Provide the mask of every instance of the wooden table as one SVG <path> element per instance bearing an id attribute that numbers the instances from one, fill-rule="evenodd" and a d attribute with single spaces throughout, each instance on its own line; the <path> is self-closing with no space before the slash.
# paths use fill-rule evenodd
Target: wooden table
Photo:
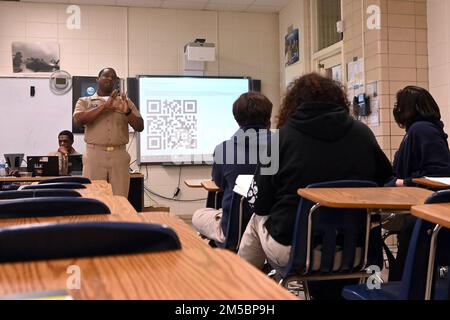
<path id="1" fill-rule="evenodd" d="M 94 192 L 101 193 L 103 194 L 112 196 L 113 195 L 112 188 L 111 184 L 106 181 L 102 180 L 93 180 L 91 184 L 85 184 L 87 192 Z M 77 191 L 81 191 L 80 193 L 84 191 L 84 189 L 77 189 Z"/>
<path id="2" fill-rule="evenodd" d="M 141 173 L 130 173 L 130 185 L 128 199 L 135 209 L 142 212 L 144 205 L 144 175 Z M 10 183 L 27 184 L 36 183 L 45 179 L 58 178 L 56 177 L 44 176 L 46 177 L 0 177 L 0 188 L 3 183 Z M 111 186 L 98 186 L 86 185 L 89 190 L 94 189 L 97 191 L 97 189 L 104 189 L 107 194 L 112 195 L 112 190 Z"/>
<path id="3" fill-rule="evenodd" d="M 210 248 L 205 243 L 199 244 L 200 238 L 179 219 L 166 213 L 149 213 L 136 215 L 82 216 L 73 217 L 18 219 L 0 220 L 0 227 L 12 224 L 34 222 L 103 220 L 116 221 L 148 221 L 165 223 L 174 228 L 180 237 L 183 249 L 174 251 L 86 258 L 80 258 L 0 264 L 0 296 L 28 292 L 64 289 L 69 276 L 66 272 L 69 265 L 78 265 L 81 271 L 81 290 L 67 290 L 74 299 L 158 299 L 200 300 L 219 299 L 227 300 L 240 299 L 260 300 L 279 299 L 297 299 L 255 268 L 241 259 L 230 251 Z"/>
<path id="4" fill-rule="evenodd" d="M 128 200 L 128 199 L 122 196 L 118 196 L 99 194 L 92 194 L 88 197 L 96 199 L 106 204 L 109 208 L 111 212 L 111 213 L 118 214 L 137 214 L 137 212 Z"/>
<path id="5" fill-rule="evenodd" d="M 432 283 L 434 270 L 434 266 L 436 253 L 437 241 L 438 235 L 442 228 L 443 227 L 450 229 L 450 203 L 437 203 L 435 204 L 427 204 L 415 206 L 414 205 L 411 209 L 412 214 L 417 217 L 430 222 L 436 224 L 436 226 L 433 231 L 430 242 L 430 248 L 428 260 L 428 265 L 426 286 L 425 293 L 425 300 L 431 300 Z"/>
<path id="6" fill-rule="evenodd" d="M 203 181 L 207 181 L 208 179 L 204 178 L 206 179 L 192 179 L 184 180 L 185 185 L 191 188 L 201 188 L 203 187 L 202 184 Z"/>
<path id="7" fill-rule="evenodd" d="M 208 191 L 213 192 L 218 192 L 222 190 L 216 185 L 214 181 L 210 180 L 206 180 L 201 182 L 202 187 Z"/>
<path id="8" fill-rule="evenodd" d="M 443 183 L 435 181 L 430 180 L 426 178 L 415 178 L 411 180 L 417 184 L 421 185 L 435 189 L 449 189 L 450 187 L 450 185 Z"/>
<path id="9" fill-rule="evenodd" d="M 379 187 L 377 188 L 306 188 L 298 189 L 298 194 L 307 199 L 327 207 L 342 208 L 382 209 L 405 210 L 409 210 L 412 206 L 422 204 L 434 192 L 422 188 L 408 187 Z"/>
<path id="10" fill-rule="evenodd" d="M 366 224 L 366 236 L 364 252 L 364 264 L 366 266 L 368 250 L 372 210 L 377 209 L 408 210 L 413 206 L 419 204 L 423 204 L 428 197 L 434 192 L 420 188 L 398 187 L 388 188 L 390 187 L 375 187 L 373 188 L 304 188 L 298 189 L 298 194 L 303 197 L 316 203 L 311 209 L 310 214 L 320 206 L 336 208 L 344 208 L 367 209 Z M 307 236 L 308 243 L 312 242 L 312 234 L 309 228 Z M 309 265 L 309 258 L 307 258 L 307 265 Z"/>

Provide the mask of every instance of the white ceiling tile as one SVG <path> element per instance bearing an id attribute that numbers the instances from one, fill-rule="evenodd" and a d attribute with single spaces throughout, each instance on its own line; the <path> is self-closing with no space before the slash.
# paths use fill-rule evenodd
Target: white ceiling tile
<path id="1" fill-rule="evenodd" d="M 186 0 L 164 0 L 162 4 L 161 5 L 162 8 L 177 9 L 185 9 L 202 10 L 206 5 L 206 1 L 204 0 L 200 1 Z"/>
<path id="2" fill-rule="evenodd" d="M 263 13 L 276 13 L 280 11 L 280 7 L 268 6 L 254 5 L 250 5 L 246 11 L 246 12 Z"/>
<path id="3" fill-rule="evenodd" d="M 115 5 L 115 0 L 70 0 L 71 5 L 72 4 L 97 5 Z"/>
<path id="4" fill-rule="evenodd" d="M 247 10 L 248 5 L 232 4 L 225 4 L 213 3 L 209 3 L 205 8 L 206 10 L 221 11 L 236 11 L 243 12 Z"/>
<path id="5" fill-rule="evenodd" d="M 120 6 L 139 7 L 149 7 L 158 8 L 161 6 L 162 0 L 116 0 L 116 5 Z"/>
<path id="6" fill-rule="evenodd" d="M 21 0 L 22 2 L 49 3 L 86 4 L 95 5 L 106 5 L 117 6 L 140 7 L 163 8 L 178 9 L 203 10 L 226 11 L 255 12 L 278 12 L 288 4 L 290 0 Z"/>
<path id="7" fill-rule="evenodd" d="M 254 5 L 261 6 L 266 6 L 279 7 L 283 7 L 289 3 L 289 0 L 254 0 L 252 4 Z"/>
<path id="8" fill-rule="evenodd" d="M 256 0 L 209 0 L 208 3 L 209 4 L 223 4 L 240 5 L 248 5 L 254 2 Z"/>

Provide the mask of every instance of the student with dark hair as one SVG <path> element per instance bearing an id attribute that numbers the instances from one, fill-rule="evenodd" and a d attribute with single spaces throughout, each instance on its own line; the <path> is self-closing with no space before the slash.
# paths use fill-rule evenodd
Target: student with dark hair
<path id="1" fill-rule="evenodd" d="M 271 176 L 262 174 L 262 167 L 258 168 L 252 186 L 254 197 L 249 202 L 254 204 L 254 213 L 242 237 L 238 255 L 261 270 L 266 258 L 281 267 L 286 266 L 290 254 L 297 209 L 300 198 L 296 191 L 313 183 L 338 180 L 370 180 L 382 185 L 392 176 L 392 167 L 386 156 L 380 148 L 372 131 L 364 124 L 353 119 L 349 113 L 349 103 L 341 84 L 312 72 L 293 81 L 289 86 L 281 107 L 278 126 L 279 144 L 279 171 Z M 321 285 L 323 289 L 311 293 L 313 297 L 318 298 L 317 292 L 328 298 L 340 298 L 339 287 L 334 283 L 326 288 Z"/>
<path id="2" fill-rule="evenodd" d="M 439 107 L 429 92 L 423 88 L 415 86 L 408 86 L 397 92 L 397 100 L 393 112 L 394 117 L 398 125 L 407 131 L 395 156 L 393 165 L 395 176 L 388 185 L 401 187 L 414 185 L 411 179 L 426 176 L 450 176 L 450 153 L 446 134 L 443 129 L 444 125 L 441 119 Z M 404 220 L 398 237 L 399 245 L 396 261 L 390 265 L 389 280 L 393 281 L 400 280 L 402 275 L 410 240 L 416 220 L 413 216 L 403 216 L 398 219 Z"/>
<path id="3" fill-rule="evenodd" d="M 422 88 L 414 86 L 408 86 L 397 93 L 397 101 L 393 110 L 393 114 L 396 121 L 400 128 L 404 128 L 406 133 L 394 158 L 394 178 L 391 185 L 402 186 L 412 184 L 412 178 L 427 176 L 450 176 L 450 156 L 447 138 L 447 134 L 443 131 L 444 126 L 438 105 L 429 92 Z"/>
<path id="4" fill-rule="evenodd" d="M 57 151 L 49 154 L 51 156 L 58 156 L 59 162 L 59 175 L 68 175 L 68 155 L 80 155 L 72 146 L 74 142 L 74 137 L 72 132 L 67 130 L 63 130 L 58 135 L 58 141 L 59 147 Z"/>
<path id="5" fill-rule="evenodd" d="M 254 174 L 259 158 L 259 150 L 265 148 L 268 141 L 268 133 L 270 126 L 270 121 L 272 110 L 272 104 L 269 99 L 260 93 L 249 92 L 243 94 L 234 102 L 232 110 L 235 119 L 239 126 L 239 130 L 228 140 L 223 142 L 216 147 L 214 153 L 214 161 L 212 169 L 212 179 L 223 192 L 222 204 L 221 209 L 207 208 L 200 209 L 195 212 L 192 219 L 192 223 L 199 233 L 212 240 L 224 243 L 228 221 L 231 208 L 231 203 L 235 181 L 238 175 L 245 174 Z M 226 156 L 232 154 L 234 157 Z"/>

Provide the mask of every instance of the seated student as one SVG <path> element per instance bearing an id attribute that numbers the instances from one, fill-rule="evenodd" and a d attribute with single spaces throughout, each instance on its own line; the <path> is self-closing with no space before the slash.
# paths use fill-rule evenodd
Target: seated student
<path id="1" fill-rule="evenodd" d="M 252 187 L 255 198 L 248 201 L 254 204 L 254 213 L 242 237 L 238 254 L 244 259 L 261 270 L 266 258 L 275 263 L 280 267 L 287 265 L 292 243 L 296 213 L 300 198 L 296 191 L 313 183 L 337 180 L 370 180 L 382 185 L 392 176 L 392 166 L 380 147 L 372 131 L 364 124 L 352 118 L 349 113 L 349 101 L 340 83 L 315 73 L 311 73 L 294 80 L 289 86 L 281 107 L 278 126 L 279 144 L 279 171 L 272 175 L 263 175 L 261 166 L 257 169 Z M 340 288 L 334 284 L 320 292 L 323 298 L 340 298 Z M 313 297 L 320 298 L 314 293 L 311 285 L 311 293 Z"/>
<path id="2" fill-rule="evenodd" d="M 59 171 L 60 175 L 68 175 L 68 155 L 80 155 L 72 146 L 74 141 L 74 137 L 72 131 L 64 130 L 58 134 L 58 139 L 59 149 L 55 152 L 48 153 L 51 156 L 58 156 L 59 162 Z"/>
<path id="3" fill-rule="evenodd" d="M 251 92 L 242 94 L 234 103 L 232 111 L 235 119 L 240 128 L 229 140 L 223 142 L 216 147 L 214 153 L 214 162 L 212 170 L 212 179 L 223 192 L 222 205 L 221 209 L 205 208 L 200 209 L 195 212 L 192 219 L 193 226 L 203 235 L 212 240 L 220 242 L 224 242 L 226 229 L 231 208 L 231 201 L 236 178 L 241 174 L 254 174 L 257 164 L 258 159 L 253 158 L 250 152 L 256 152 L 258 148 L 264 148 L 263 144 L 267 141 L 267 136 L 270 126 L 270 120 L 272 109 L 272 103 L 263 95 L 258 93 Z M 227 152 L 234 155 L 234 159 L 227 159 Z M 262 145 L 250 145 L 253 141 Z M 245 142 L 247 137 L 249 142 Z M 242 156 L 245 156 L 242 162 Z M 259 138 L 260 133 L 262 138 Z"/>
<path id="4" fill-rule="evenodd" d="M 441 119 L 440 111 L 436 102 L 428 91 L 422 88 L 414 86 L 408 86 L 397 93 L 397 102 L 393 110 L 393 115 L 399 127 L 405 129 L 406 133 L 394 158 L 394 177 L 388 185 L 393 186 L 408 186 L 413 185 L 412 178 L 427 176 L 450 176 L 450 153 L 446 134 L 443 129 L 444 125 Z M 400 280 L 402 274 L 410 239 L 416 219 L 411 216 L 403 216 L 398 217 L 403 220 L 403 226 L 400 232 L 398 253 L 395 264 L 390 266 L 389 281 Z"/>

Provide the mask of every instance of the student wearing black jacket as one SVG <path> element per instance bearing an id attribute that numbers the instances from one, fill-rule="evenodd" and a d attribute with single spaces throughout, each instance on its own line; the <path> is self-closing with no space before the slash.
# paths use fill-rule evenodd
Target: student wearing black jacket
<path id="1" fill-rule="evenodd" d="M 394 158 L 394 177 L 388 185 L 401 187 L 414 185 L 411 179 L 426 176 L 450 176 L 450 153 L 447 139 L 447 135 L 444 131 L 439 108 L 436 102 L 428 91 L 420 87 L 408 86 L 397 93 L 397 102 L 393 111 L 394 118 L 399 126 L 406 129 L 406 133 Z M 404 223 L 399 236 L 399 248 L 395 264 L 390 266 L 389 281 L 400 280 L 402 275 L 410 240 L 416 219 L 412 216 L 404 217 Z"/>
<path id="2" fill-rule="evenodd" d="M 372 131 L 364 124 L 352 118 L 349 113 L 349 103 L 341 85 L 337 82 L 314 73 L 300 77 L 290 84 L 281 108 L 279 120 L 279 171 L 272 175 L 262 175 L 258 169 L 253 184 L 254 199 L 249 200 L 254 204 L 254 212 L 241 241 L 239 255 L 258 268 L 262 268 L 266 257 L 280 266 L 285 266 L 288 261 L 293 235 L 296 212 L 300 198 L 297 194 L 297 189 L 305 187 L 313 183 L 337 180 L 368 180 L 377 182 L 381 187 L 392 175 L 391 164 L 381 149 Z"/>

